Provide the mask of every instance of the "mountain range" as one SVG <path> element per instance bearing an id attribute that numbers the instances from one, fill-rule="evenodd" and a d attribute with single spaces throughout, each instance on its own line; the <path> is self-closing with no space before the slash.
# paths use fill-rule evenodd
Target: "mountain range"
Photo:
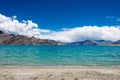
<path id="1" fill-rule="evenodd" d="M 31 38 L 21 35 L 8 34 L 3 32 L 4 31 L 0 31 L 0 44 L 3 45 L 61 45 L 64 43 L 57 41 L 46 39 L 39 39 L 32 37 Z"/>
<path id="2" fill-rule="evenodd" d="M 0 30 L 0 45 L 74 45 L 89 46 L 103 46 L 101 45 L 108 46 L 120 46 L 120 40 L 113 42 L 114 41 L 99 40 L 91 40 L 93 41 L 89 40 L 86 40 L 77 42 L 67 43 L 53 40 L 45 39 L 40 39 L 32 37 L 30 38 L 23 35 L 19 35 L 9 34 L 4 32 Z"/>
<path id="3" fill-rule="evenodd" d="M 70 43 L 67 43 L 67 45 L 76 45 L 89 46 L 120 46 L 120 40 L 113 42 L 115 41 L 111 41 L 99 40 L 91 40 L 93 41 L 89 40 L 86 40 L 82 41 Z"/>

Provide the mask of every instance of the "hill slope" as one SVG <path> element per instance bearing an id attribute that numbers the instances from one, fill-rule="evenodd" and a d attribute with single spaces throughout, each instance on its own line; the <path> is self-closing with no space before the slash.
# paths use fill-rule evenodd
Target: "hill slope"
<path id="1" fill-rule="evenodd" d="M 38 39 L 33 37 L 31 38 L 25 37 L 27 36 L 19 35 L 9 34 L 5 33 L 2 31 L 0 31 L 0 44 L 3 45 L 59 45 L 64 44 L 58 41 L 51 40 L 45 39 Z"/>

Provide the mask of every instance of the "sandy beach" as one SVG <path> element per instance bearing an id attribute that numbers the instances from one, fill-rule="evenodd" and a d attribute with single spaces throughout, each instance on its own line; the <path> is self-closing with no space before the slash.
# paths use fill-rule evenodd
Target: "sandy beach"
<path id="1" fill-rule="evenodd" d="M 55 67 L 46 66 L 42 67 L 38 66 L 3 66 L 1 67 L 0 68 L 0 80 L 120 80 L 120 68 L 118 67 L 79 67 L 81 66 L 75 67 L 68 67 L 58 66 L 60 67 L 54 66 Z"/>

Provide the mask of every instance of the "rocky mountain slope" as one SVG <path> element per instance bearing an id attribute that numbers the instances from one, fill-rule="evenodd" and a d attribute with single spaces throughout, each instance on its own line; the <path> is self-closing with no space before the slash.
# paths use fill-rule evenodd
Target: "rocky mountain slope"
<path id="1" fill-rule="evenodd" d="M 64 43 L 57 41 L 45 39 L 38 39 L 33 37 L 29 38 L 25 36 L 21 35 L 8 34 L 3 32 L 4 31 L 0 31 L 0 44 L 3 45 L 61 45 Z"/>

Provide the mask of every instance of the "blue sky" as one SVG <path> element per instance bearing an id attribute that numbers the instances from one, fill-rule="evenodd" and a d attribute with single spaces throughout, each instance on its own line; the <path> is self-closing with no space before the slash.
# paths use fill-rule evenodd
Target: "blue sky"
<path id="1" fill-rule="evenodd" d="M 120 40 L 120 0 L 0 0 L 0 30 L 5 31 L 3 32 L 10 33 L 20 35 L 24 35 L 30 37 L 34 37 L 42 39 L 48 39 L 65 42 L 74 42 L 86 40 L 100 40 L 115 41 Z M 13 17 L 11 16 L 14 16 L 14 19 Z M 15 18 L 16 17 L 17 15 L 17 18 Z"/>
<path id="2" fill-rule="evenodd" d="M 72 28 L 80 26 L 86 26 L 84 25 L 91 26 L 95 25 L 99 26 L 103 26 L 108 25 L 106 26 L 116 25 L 120 25 L 120 20 L 119 22 L 120 14 L 120 0 L 0 0 L 0 13 L 5 15 L 7 16 L 11 16 L 16 15 L 18 20 L 22 21 L 23 20 L 31 20 L 39 25 L 40 28 L 45 29 L 58 30 L 62 28 Z"/>

